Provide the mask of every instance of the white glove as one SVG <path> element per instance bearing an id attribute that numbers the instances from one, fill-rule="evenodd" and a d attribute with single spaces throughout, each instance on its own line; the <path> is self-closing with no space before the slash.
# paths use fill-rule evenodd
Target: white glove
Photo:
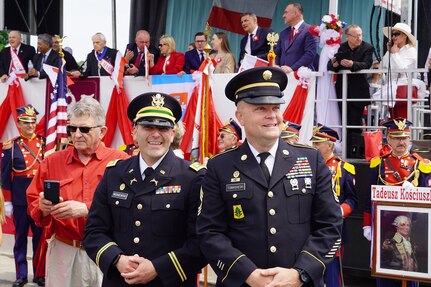
<path id="1" fill-rule="evenodd" d="M 414 185 L 410 182 L 406 180 L 406 181 L 403 182 L 402 187 L 407 188 L 414 188 Z"/>
<path id="2" fill-rule="evenodd" d="M 372 235 L 371 226 L 364 226 L 363 229 L 363 236 L 369 241 L 371 241 L 372 237 Z"/>
<path id="3" fill-rule="evenodd" d="M 6 201 L 4 204 L 5 210 L 5 214 L 7 217 L 11 217 L 13 213 L 13 209 L 12 202 L 10 201 Z"/>

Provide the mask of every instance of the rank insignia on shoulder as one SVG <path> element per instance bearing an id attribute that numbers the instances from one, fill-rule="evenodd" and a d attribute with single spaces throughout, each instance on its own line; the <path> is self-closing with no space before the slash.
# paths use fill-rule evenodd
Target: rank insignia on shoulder
<path id="1" fill-rule="evenodd" d="M 205 165 L 203 165 L 198 162 L 193 162 L 195 163 L 192 163 L 189 167 L 195 171 L 197 172 L 201 170 L 201 169 L 205 169 L 206 168 Z"/>
<path id="2" fill-rule="evenodd" d="M 233 208 L 233 213 L 234 219 L 241 219 L 245 217 L 244 212 L 243 214 L 242 206 L 240 205 L 234 205 Z"/>
<path id="3" fill-rule="evenodd" d="M 117 160 L 112 160 L 108 163 L 106 167 L 108 168 L 113 167 L 117 164 L 117 162 L 121 160 L 122 159 L 115 159 Z"/>

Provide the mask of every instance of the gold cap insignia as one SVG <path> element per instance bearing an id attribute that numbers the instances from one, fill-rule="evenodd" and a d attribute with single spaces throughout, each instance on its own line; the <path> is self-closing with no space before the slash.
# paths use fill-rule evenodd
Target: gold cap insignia
<path id="1" fill-rule="evenodd" d="M 398 120 L 394 119 L 394 122 L 396 126 L 397 126 L 400 131 L 404 131 L 406 127 L 406 119 L 400 120 Z"/>
<path id="2" fill-rule="evenodd" d="M 270 80 L 272 77 L 272 72 L 270 70 L 266 70 L 262 73 L 264 74 L 262 75 L 264 80 Z"/>
<path id="3" fill-rule="evenodd" d="M 159 94 L 154 95 L 156 96 L 152 96 L 152 106 L 155 107 L 160 108 L 164 106 L 164 97 Z"/>
<path id="4" fill-rule="evenodd" d="M 34 107 L 30 106 L 28 106 L 24 107 L 24 108 L 26 115 L 33 116 L 35 115 L 35 111 Z"/>

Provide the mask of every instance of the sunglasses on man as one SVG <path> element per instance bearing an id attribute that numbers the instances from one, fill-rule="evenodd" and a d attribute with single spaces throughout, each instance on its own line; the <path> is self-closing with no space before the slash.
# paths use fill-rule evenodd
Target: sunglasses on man
<path id="1" fill-rule="evenodd" d="M 86 126 L 80 127 L 69 125 L 68 125 L 66 129 L 67 129 L 67 133 L 69 136 L 73 133 L 75 133 L 79 128 L 80 133 L 84 134 L 88 134 L 89 133 L 91 129 L 101 127 L 99 124 L 99 126 L 89 127 L 84 127 Z"/>

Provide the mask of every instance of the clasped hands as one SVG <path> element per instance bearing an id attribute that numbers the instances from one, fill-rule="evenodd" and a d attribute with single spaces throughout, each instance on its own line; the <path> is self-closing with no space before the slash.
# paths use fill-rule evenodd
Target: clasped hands
<path id="1" fill-rule="evenodd" d="M 157 273 L 151 261 L 145 258 L 135 255 L 133 256 L 121 255 L 116 265 L 117 268 L 127 284 L 146 284 L 152 280 L 157 277 Z"/>
<path id="2" fill-rule="evenodd" d="M 261 269 L 257 269 L 252 272 L 247 279 L 246 282 L 249 286 L 254 287 L 259 287 L 263 286 L 270 287 L 280 287 L 284 286 L 289 287 L 297 287 L 302 286 L 302 282 L 300 280 L 298 271 L 292 268 L 288 268 L 274 267 L 276 268 Z"/>

